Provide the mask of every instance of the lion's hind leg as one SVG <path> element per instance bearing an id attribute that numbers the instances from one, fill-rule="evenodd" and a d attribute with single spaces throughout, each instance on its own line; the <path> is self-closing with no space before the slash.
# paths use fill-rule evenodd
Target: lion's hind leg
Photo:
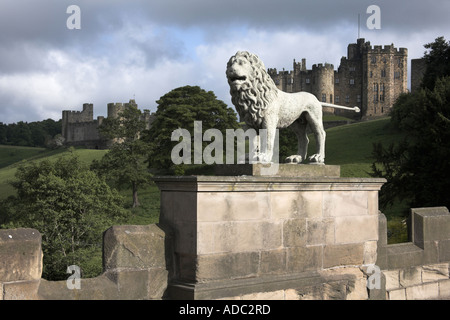
<path id="1" fill-rule="evenodd" d="M 323 126 L 321 113 L 316 117 L 312 116 L 308 113 L 306 113 L 306 117 L 308 124 L 309 122 L 310 127 L 314 133 L 316 141 L 316 153 L 309 157 L 309 162 L 314 163 L 323 164 L 325 160 L 325 143 L 326 133 Z"/>
<path id="2" fill-rule="evenodd" d="M 308 149 L 309 140 L 307 134 L 307 123 L 304 117 L 302 116 L 293 123 L 290 127 L 293 130 L 297 137 L 298 145 L 298 151 L 296 155 L 292 155 L 286 158 L 285 161 L 287 163 L 299 163 L 303 162 L 306 158 Z"/>

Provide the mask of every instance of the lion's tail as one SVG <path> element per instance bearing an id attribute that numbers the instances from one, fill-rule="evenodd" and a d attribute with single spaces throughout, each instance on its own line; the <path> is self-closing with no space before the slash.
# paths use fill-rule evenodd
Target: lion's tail
<path id="1" fill-rule="evenodd" d="M 321 102 L 322 107 L 329 107 L 339 109 L 349 110 L 354 111 L 358 113 L 360 112 L 360 108 L 356 106 L 354 107 L 349 107 L 341 106 L 333 104 L 325 103 Z"/>

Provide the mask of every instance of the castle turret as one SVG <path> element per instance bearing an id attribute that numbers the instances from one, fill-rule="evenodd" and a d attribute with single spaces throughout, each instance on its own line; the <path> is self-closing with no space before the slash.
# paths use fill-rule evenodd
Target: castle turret
<path id="1" fill-rule="evenodd" d="M 313 65 L 312 72 L 313 81 L 312 82 L 312 93 L 322 102 L 333 103 L 334 93 L 334 65 L 327 63 L 325 65 L 321 64 Z"/>

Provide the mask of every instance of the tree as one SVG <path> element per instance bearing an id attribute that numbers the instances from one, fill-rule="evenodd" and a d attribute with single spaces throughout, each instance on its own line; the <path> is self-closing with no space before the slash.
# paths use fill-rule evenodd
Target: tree
<path id="1" fill-rule="evenodd" d="M 375 160 L 372 166 L 374 176 L 386 178 L 388 182 L 383 186 L 380 195 L 380 203 L 382 208 L 394 203 L 396 197 L 402 200 L 408 200 L 411 207 L 437 206 L 445 206 L 450 207 L 450 199 L 447 194 L 450 189 L 450 180 L 446 178 L 450 175 L 450 77 L 436 79 L 433 91 L 425 88 L 414 94 L 402 95 L 393 106 L 391 123 L 405 133 L 405 138 L 399 145 L 391 145 L 386 149 L 380 144 L 375 144 L 373 153 Z"/>
<path id="2" fill-rule="evenodd" d="M 140 138 L 141 135 L 145 129 L 146 124 L 142 119 L 142 113 L 135 105 L 131 104 L 119 113 L 117 118 L 111 118 L 105 119 L 100 129 L 101 134 L 107 138 L 112 139 L 113 143 L 107 154 L 99 161 L 94 161 L 91 168 L 96 171 L 119 188 L 126 186 L 131 187 L 133 200 L 132 208 L 139 206 L 138 194 L 138 190 L 150 182 L 151 175 L 145 163 L 145 158 L 148 153 L 149 147 L 147 143 Z"/>
<path id="3" fill-rule="evenodd" d="M 188 130 L 193 138 L 194 121 L 202 121 L 202 133 L 208 129 L 213 128 L 220 130 L 225 137 L 225 129 L 235 129 L 239 127 L 237 120 L 236 113 L 222 101 L 218 99 L 212 91 L 206 91 L 197 86 L 185 86 L 174 89 L 157 100 L 158 106 L 156 113 L 156 117 L 150 129 L 145 137 L 150 146 L 150 155 L 148 161 L 151 168 L 175 172 L 182 174 L 183 172 L 182 166 L 175 166 L 171 160 L 171 150 L 178 142 L 171 141 L 171 135 L 173 131 L 180 128 Z"/>
<path id="4" fill-rule="evenodd" d="M 67 279 L 66 269 L 70 265 L 76 265 L 81 268 L 84 277 L 96 276 L 101 272 L 102 264 L 92 265 L 92 259 L 101 256 L 102 234 L 111 225 L 122 222 L 129 212 L 123 209 L 123 199 L 117 192 L 109 187 L 104 180 L 100 178 L 74 155 L 60 157 L 54 162 L 47 160 L 41 162 L 21 165 L 17 170 L 12 186 L 17 190 L 17 196 L 12 196 L 3 202 L 0 210 L 3 218 L 3 228 L 9 228 L 28 227 L 37 229 L 42 235 L 42 245 L 44 256 L 44 264 L 43 277 L 50 280 L 58 280 Z"/>
<path id="5" fill-rule="evenodd" d="M 427 50 L 424 55 L 424 58 L 426 62 L 426 70 L 422 82 L 422 86 L 431 90 L 433 90 L 436 80 L 446 76 L 450 76 L 450 42 L 446 42 L 445 37 L 437 37 L 434 42 L 423 45 Z"/>
<path id="6" fill-rule="evenodd" d="M 446 42 L 443 37 L 438 37 L 435 42 L 424 45 L 429 50 L 425 52 L 426 70 L 422 83 L 422 89 L 414 93 L 403 94 L 398 98 L 391 111 L 391 123 L 393 127 L 399 129 L 405 136 L 404 140 L 396 145 L 392 144 L 386 149 L 380 144 L 374 145 L 373 155 L 376 161 L 372 164 L 373 176 L 386 178 L 387 182 L 382 188 L 380 194 L 380 204 L 381 208 L 394 204 L 398 199 L 407 201 L 410 207 L 437 206 L 450 206 L 450 200 L 448 193 L 450 182 L 446 178 L 450 173 L 450 110 L 450 43 Z"/>

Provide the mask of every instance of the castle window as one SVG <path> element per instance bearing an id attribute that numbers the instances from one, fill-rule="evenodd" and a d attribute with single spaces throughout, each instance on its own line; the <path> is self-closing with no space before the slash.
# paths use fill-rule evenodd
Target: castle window
<path id="1" fill-rule="evenodd" d="M 335 81 L 336 84 L 339 84 L 339 80 L 340 82 L 339 78 L 336 78 Z"/>
<path id="2" fill-rule="evenodd" d="M 381 94 L 380 97 L 380 101 L 383 102 L 385 101 L 385 97 L 384 94 Z"/>
<path id="3" fill-rule="evenodd" d="M 326 94 L 322 94 L 322 102 L 326 102 Z"/>
<path id="4" fill-rule="evenodd" d="M 378 102 L 378 94 L 375 94 L 373 97 L 373 102 L 376 103 Z"/>
<path id="5" fill-rule="evenodd" d="M 394 79 L 396 79 L 400 78 L 400 72 L 395 72 L 394 75 Z"/>
<path id="6" fill-rule="evenodd" d="M 370 78 L 374 77 L 373 76 L 373 72 L 371 70 L 370 72 Z"/>
<path id="7" fill-rule="evenodd" d="M 349 67 L 349 71 L 351 71 L 351 72 L 356 70 L 357 69 L 353 66 L 351 67 Z"/>
<path id="8" fill-rule="evenodd" d="M 382 70 L 381 71 L 381 77 L 386 77 L 386 70 L 384 69 Z"/>
<path id="9" fill-rule="evenodd" d="M 335 96 L 335 103 L 339 103 L 340 101 L 340 97 L 339 96 Z"/>
<path id="10" fill-rule="evenodd" d="M 329 100 L 331 104 L 333 101 L 333 96 L 334 95 L 330 94 L 330 100 Z"/>
<path id="11" fill-rule="evenodd" d="M 310 84 L 310 78 L 306 78 L 305 81 L 306 84 Z"/>
<path id="12" fill-rule="evenodd" d="M 374 92 L 378 92 L 378 84 L 376 83 L 374 83 L 373 90 Z"/>
<path id="13" fill-rule="evenodd" d="M 361 95 L 357 95 L 357 102 L 360 103 L 361 101 Z"/>
<path id="14" fill-rule="evenodd" d="M 351 84 L 349 85 L 354 85 L 355 83 L 354 79 L 350 79 L 349 83 Z"/>
<path id="15" fill-rule="evenodd" d="M 279 85 L 280 84 L 280 80 L 278 79 L 275 80 L 276 85 Z"/>
<path id="16" fill-rule="evenodd" d="M 350 99 L 349 95 L 346 95 L 345 100 L 346 103 L 348 104 L 350 100 Z"/>
<path id="17" fill-rule="evenodd" d="M 380 91 L 383 92 L 384 92 L 384 84 L 382 84 L 384 83 L 380 84 Z"/>
<path id="18" fill-rule="evenodd" d="M 376 62 L 376 56 L 372 56 L 371 59 L 371 63 L 375 64 Z"/>

